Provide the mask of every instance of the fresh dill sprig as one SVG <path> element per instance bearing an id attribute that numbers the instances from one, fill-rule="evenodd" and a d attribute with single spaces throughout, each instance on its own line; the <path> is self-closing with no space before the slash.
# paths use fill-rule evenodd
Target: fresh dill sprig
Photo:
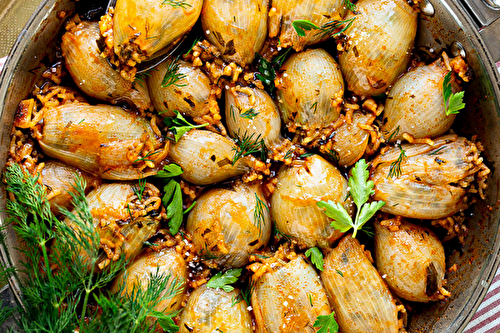
<path id="1" fill-rule="evenodd" d="M 323 38 L 328 36 L 331 37 L 338 35 L 346 31 L 353 23 L 356 18 L 357 17 L 354 17 L 349 19 L 343 20 L 333 20 L 326 23 L 322 26 L 321 27 L 317 33 L 317 34 L 321 34 L 322 39 Z"/>
<path id="2" fill-rule="evenodd" d="M 313 109 L 313 113 L 316 114 L 317 110 L 317 106 L 318 102 L 316 100 L 316 102 L 312 104 L 311 109 L 312 111 Z"/>
<path id="3" fill-rule="evenodd" d="M 251 279 L 247 287 L 248 288 L 244 288 L 241 290 L 241 294 L 246 303 L 250 306 L 251 304 L 251 296 L 253 292 L 255 285 L 255 281 L 254 283 Z"/>
<path id="4" fill-rule="evenodd" d="M 136 195 L 140 202 L 141 201 L 143 200 L 143 196 L 146 185 L 146 179 L 141 177 L 141 178 L 138 179 L 137 183 L 134 184 L 133 187 L 134 194 Z"/>
<path id="5" fill-rule="evenodd" d="M 444 145 L 428 153 L 429 156 L 438 155 L 442 154 L 444 148 L 445 150 L 446 146 Z"/>
<path id="6" fill-rule="evenodd" d="M 389 169 L 389 174 L 388 172 L 387 178 L 398 178 L 401 174 L 402 173 L 401 168 L 401 164 L 406 156 L 407 158 L 405 151 L 401 146 L 402 145 L 398 145 L 399 150 L 400 148 L 400 153 L 396 161 L 392 162 Z"/>
<path id="7" fill-rule="evenodd" d="M 347 9 L 354 13 L 356 13 L 357 9 L 355 4 L 349 0 L 343 0 L 343 6 Z"/>
<path id="8" fill-rule="evenodd" d="M 150 159 L 150 157 L 159 153 L 159 151 L 153 151 L 149 152 L 144 156 L 137 159 L 132 162 L 134 163 L 150 161 L 152 162 L 155 160 Z"/>
<path id="9" fill-rule="evenodd" d="M 235 140 L 237 147 L 232 149 L 235 149 L 235 154 L 232 160 L 232 166 L 241 158 L 247 156 L 251 154 L 260 154 L 261 160 L 265 160 L 267 149 L 263 140 L 260 134 L 254 138 L 255 132 L 250 135 L 246 131 L 242 136 L 238 130 L 238 133 L 235 133 Z"/>
<path id="10" fill-rule="evenodd" d="M 274 82 L 275 77 L 276 79 L 276 72 L 274 68 L 272 63 L 268 61 L 257 53 L 256 54 L 256 58 L 258 58 L 258 67 L 257 69 L 259 73 L 256 74 L 256 76 L 263 84 L 266 89 L 270 94 L 274 94 L 276 88 Z"/>
<path id="11" fill-rule="evenodd" d="M 251 120 L 255 118 L 259 113 L 260 112 L 256 112 L 254 108 L 250 108 L 239 115 L 240 117 Z"/>
<path id="12" fill-rule="evenodd" d="M 168 4 L 169 5 L 175 8 L 181 8 L 185 9 L 188 7 L 192 7 L 192 5 L 187 2 L 183 0 L 163 0 L 162 5 Z"/>
<path id="13" fill-rule="evenodd" d="M 390 135 L 387 141 L 388 142 L 390 142 L 392 138 L 397 136 L 398 135 L 400 130 L 400 126 L 398 126 Z"/>
<path id="14" fill-rule="evenodd" d="M 151 75 L 150 71 L 153 70 L 157 71 L 156 67 L 152 69 L 141 73 L 136 74 L 132 87 L 135 88 L 135 84 L 139 84 L 144 90 L 146 87 L 146 81 L 147 77 L 151 77 Z"/>
<path id="15" fill-rule="evenodd" d="M 338 274 L 342 277 L 344 277 L 343 272 L 338 269 L 335 269 L 337 274 Z"/>
<path id="16" fill-rule="evenodd" d="M 256 204 L 254 211 L 254 221 L 259 229 L 259 236 L 261 233 L 261 226 L 264 225 L 264 227 L 266 222 L 265 217 L 265 211 L 266 209 L 269 213 L 269 208 L 265 202 L 261 200 L 257 194 L 255 192 Z"/>
<path id="17" fill-rule="evenodd" d="M 176 58 L 170 60 L 168 64 L 168 66 L 161 84 L 161 88 L 166 88 L 172 85 L 176 86 L 177 87 L 183 87 L 188 85 L 186 84 L 181 84 L 177 82 L 179 81 L 186 78 L 186 74 L 182 73 L 179 73 L 180 65 L 179 61 L 180 57 L 181 56 L 177 56 Z"/>
<path id="18" fill-rule="evenodd" d="M 184 54 L 184 55 L 188 55 L 193 49 L 200 40 L 201 42 L 201 37 L 197 37 L 193 42 L 191 46 Z"/>

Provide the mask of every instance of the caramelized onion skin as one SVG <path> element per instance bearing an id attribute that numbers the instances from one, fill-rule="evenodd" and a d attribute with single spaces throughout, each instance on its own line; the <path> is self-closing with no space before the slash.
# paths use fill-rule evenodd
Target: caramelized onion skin
<path id="1" fill-rule="evenodd" d="M 404 144 L 400 146 L 405 152 L 406 156 L 401 163 L 395 164 L 401 153 L 399 147 L 391 147 L 377 159 L 377 165 L 370 171 L 370 179 L 374 181 L 374 200 L 381 200 L 387 203 L 380 209 L 385 212 L 410 218 L 427 219 L 437 219 L 450 216 L 468 207 L 466 187 L 474 180 L 474 175 L 483 169 L 482 159 L 475 144 L 462 137 L 454 135 L 448 135 L 436 139 L 433 146 L 426 144 Z M 401 173 L 391 170 L 391 166 L 396 166 L 400 166 Z"/>
<path id="2" fill-rule="evenodd" d="M 197 199 L 197 203 L 188 216 L 185 230 L 192 235 L 192 240 L 199 255 L 214 258 L 209 260 L 226 267 L 242 267 L 247 264 L 251 254 L 267 245 L 272 231 L 270 214 L 267 203 L 259 184 L 250 185 L 244 184 L 238 184 L 228 189 L 224 188 L 218 188 L 210 190 Z"/>
<path id="3" fill-rule="evenodd" d="M 327 247 L 342 236 L 341 232 L 330 226 L 331 221 L 317 205 L 317 202 L 330 200 L 341 203 L 350 211 L 350 201 L 346 199 L 348 192 L 347 180 L 343 177 L 338 169 L 318 155 L 313 155 L 294 165 L 281 167 L 277 176 L 277 184 L 271 199 L 271 213 L 277 229 L 282 233 L 296 240 L 301 247 L 312 247 L 316 246 Z"/>
<path id="4" fill-rule="evenodd" d="M 318 331 L 313 326 L 317 316 L 330 314 L 330 305 L 324 288 L 314 268 L 299 256 L 279 268 L 272 269 L 258 278 L 254 285 L 251 302 L 255 317 L 257 333 L 276 333 L 301 332 L 310 333 Z"/>
<path id="5" fill-rule="evenodd" d="M 224 291 L 220 289 L 208 288 L 206 284 L 194 290 L 189 297 L 187 304 L 181 313 L 179 327 L 179 333 L 188 333 L 192 332 L 203 333 L 221 332 L 228 333 L 252 333 L 252 320 L 245 301 L 241 297 L 239 289 L 235 289 L 229 292 Z"/>
<path id="6" fill-rule="evenodd" d="M 339 63 L 349 90 L 360 96 L 374 96 L 382 93 L 388 88 L 408 66 L 417 30 L 417 12 L 404 0 L 361 0 L 356 3 L 357 13 L 350 12 L 345 19 L 356 18 L 349 29 L 344 32 L 350 38 L 347 47 L 339 56 Z"/>
<path id="7" fill-rule="evenodd" d="M 446 115 L 446 110 L 443 95 L 443 82 L 448 70 L 441 59 L 440 59 L 429 65 L 418 67 L 409 72 L 405 73 L 394 85 L 390 91 L 387 98 L 383 114 L 383 119 L 387 121 L 382 128 L 382 133 L 391 138 L 391 142 L 403 139 L 403 133 L 408 133 L 416 139 L 427 137 L 433 138 L 444 134 L 452 125 L 456 117 L 454 114 Z M 453 92 L 458 92 L 459 88 L 457 84 L 453 84 Z"/>
<path id="8" fill-rule="evenodd" d="M 385 280 L 395 295 L 409 301 L 420 302 L 436 301 L 445 298 L 440 292 L 442 287 L 446 269 L 444 248 L 437 236 L 428 228 L 402 220 L 400 225 L 394 230 L 390 230 L 390 227 L 383 226 L 380 222 L 375 223 L 375 259 L 380 274 L 386 276 Z"/>
<path id="9" fill-rule="evenodd" d="M 227 62 L 235 62 L 244 67 L 253 61 L 256 53 L 259 53 L 263 45 L 267 35 L 268 0 L 241 0 L 237 1 L 217 0 L 204 0 L 201 17 L 201 21 L 205 37 L 220 50 L 223 59 Z"/>
<path id="10" fill-rule="evenodd" d="M 61 48 L 62 54 L 65 60 L 65 64 L 75 83 L 79 89 L 89 96 L 97 99 L 114 103 L 125 101 L 136 107 L 138 110 L 143 111 L 152 108 L 151 100 L 145 86 L 137 83 L 133 83 L 123 78 L 117 71 L 113 69 L 105 58 L 101 57 L 97 42 L 100 37 L 100 32 L 98 23 L 84 21 L 79 24 L 68 31 L 62 36 Z"/>
<path id="11" fill-rule="evenodd" d="M 339 243 L 325 258 L 324 270 L 320 275 L 337 317 L 337 321 L 342 332 L 349 333 L 360 333 L 373 332 L 398 333 L 398 314 L 395 302 L 387 286 L 378 272 L 366 256 L 358 240 L 346 235 Z"/>

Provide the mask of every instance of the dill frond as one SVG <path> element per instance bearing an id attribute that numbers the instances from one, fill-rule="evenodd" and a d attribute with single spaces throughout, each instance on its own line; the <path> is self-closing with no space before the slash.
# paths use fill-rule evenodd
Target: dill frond
<path id="1" fill-rule="evenodd" d="M 259 113 L 260 112 L 256 112 L 254 108 L 251 108 L 247 110 L 239 115 L 240 117 L 251 120 L 255 118 Z"/>
<path id="2" fill-rule="evenodd" d="M 389 171 L 387 178 L 398 178 L 401 174 L 402 173 L 401 168 L 401 164 L 406 156 L 405 150 L 400 146 L 402 145 L 398 145 L 399 149 L 400 149 L 400 153 L 397 160 L 391 163 Z"/>
<path id="3" fill-rule="evenodd" d="M 259 236 L 261 233 L 261 226 L 266 224 L 264 212 L 266 209 L 269 213 L 269 208 L 266 203 L 261 200 L 258 196 L 255 192 L 256 204 L 254 211 L 254 221 L 259 229 Z"/>
<path id="4" fill-rule="evenodd" d="M 250 136 L 247 131 L 241 136 L 239 131 L 235 135 L 235 139 L 237 146 L 235 149 L 235 154 L 232 161 L 233 166 L 241 158 L 248 155 L 260 153 L 261 160 L 265 160 L 267 149 L 265 145 L 264 140 L 262 139 L 260 134 L 254 139 L 255 134 L 253 132 Z"/>
<path id="5" fill-rule="evenodd" d="M 178 56 L 174 59 L 172 59 L 169 63 L 163 79 L 161 84 L 161 88 L 166 88 L 169 86 L 173 85 L 177 87 L 183 87 L 187 85 L 188 84 L 180 84 L 177 82 L 185 78 L 186 78 L 186 74 L 180 73 L 179 72 L 180 66 L 179 62 L 180 56 Z"/>
<path id="6" fill-rule="evenodd" d="M 175 8 L 181 8 L 185 9 L 188 7 L 193 7 L 189 3 L 182 0 L 163 0 L 162 5 L 168 4 L 169 5 Z"/>
<path id="7" fill-rule="evenodd" d="M 137 182 L 133 185 L 133 189 L 134 193 L 141 202 L 143 200 L 143 196 L 146 185 L 146 179 L 144 178 L 139 178 Z"/>
<path id="8" fill-rule="evenodd" d="M 357 17 L 353 17 L 353 18 L 345 20 L 333 20 L 326 23 L 318 29 L 317 34 L 320 34 L 322 38 L 327 37 L 327 36 L 332 37 L 340 34 L 346 31 L 353 23 L 356 18 Z"/>
<path id="9" fill-rule="evenodd" d="M 398 135 L 400 131 L 400 126 L 398 126 L 390 135 L 387 141 L 388 142 L 390 142 L 392 138 Z"/>

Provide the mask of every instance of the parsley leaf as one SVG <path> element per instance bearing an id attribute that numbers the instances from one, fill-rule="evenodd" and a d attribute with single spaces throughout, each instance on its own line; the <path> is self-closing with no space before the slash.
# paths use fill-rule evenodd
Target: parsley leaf
<path id="1" fill-rule="evenodd" d="M 306 36 L 305 31 L 321 29 L 319 27 L 313 23 L 307 20 L 295 20 L 291 23 L 293 27 L 297 33 L 297 35 L 301 37 L 305 37 Z"/>
<path id="2" fill-rule="evenodd" d="M 329 315 L 321 315 L 316 318 L 316 320 L 313 325 L 315 327 L 320 327 L 320 329 L 316 332 L 319 333 L 337 333 L 339 330 L 339 326 L 334 317 L 335 312 L 333 312 Z"/>
<path id="3" fill-rule="evenodd" d="M 308 249 L 305 253 L 306 256 L 310 258 L 312 263 L 315 265 L 318 270 L 323 271 L 324 269 L 324 265 L 323 254 L 320 249 L 316 248 L 318 247 L 315 247 Z"/>
<path id="4" fill-rule="evenodd" d="M 443 83 L 443 95 L 445 107 L 445 111 L 447 116 L 454 114 L 458 114 L 460 110 L 465 108 L 465 103 L 463 103 L 464 91 L 456 93 L 452 93 L 451 80 L 451 76 L 452 72 L 451 71 L 446 74 Z"/>
<path id="5" fill-rule="evenodd" d="M 352 170 L 351 176 L 349 179 L 350 194 L 357 207 L 356 216 L 354 222 L 349 214 L 341 204 L 330 200 L 327 202 L 323 201 L 317 202 L 318 207 L 324 209 L 324 213 L 329 217 L 333 219 L 331 226 L 336 229 L 346 233 L 352 226 L 354 230 L 352 237 L 355 238 L 357 233 L 363 226 L 379 209 L 385 205 L 385 201 L 375 201 L 367 204 L 369 197 L 374 193 L 373 189 L 374 185 L 373 181 L 368 180 L 369 176 L 368 167 L 365 160 L 362 159 L 357 162 Z"/>
<path id="6" fill-rule="evenodd" d="M 236 282 L 241 274 L 242 270 L 241 268 L 237 269 L 231 269 L 224 273 L 219 272 L 210 279 L 207 284 L 207 287 L 212 288 L 220 288 L 227 292 L 234 290 L 234 287 L 229 285 Z"/>
<path id="7" fill-rule="evenodd" d="M 208 125 L 208 123 L 203 124 L 199 125 L 194 125 L 190 123 L 183 117 L 179 111 L 176 110 L 172 111 L 176 114 L 176 118 L 168 117 L 164 119 L 164 123 L 168 126 L 170 130 L 174 132 L 175 141 L 178 142 L 181 137 L 187 132 L 191 130 L 191 129 L 204 127 Z"/>
<path id="8" fill-rule="evenodd" d="M 164 166 L 163 170 L 158 171 L 158 172 L 155 176 L 155 177 L 162 178 L 170 178 L 178 176 L 182 174 L 183 172 L 182 168 L 179 165 L 172 163 L 171 164 Z"/>
<path id="9" fill-rule="evenodd" d="M 167 217 L 169 220 L 169 232 L 173 235 L 177 234 L 182 223 L 183 219 L 183 214 L 182 191 L 179 184 L 175 180 L 170 180 L 164 188 L 165 195 L 162 199 L 162 204 L 166 207 L 167 211 Z"/>

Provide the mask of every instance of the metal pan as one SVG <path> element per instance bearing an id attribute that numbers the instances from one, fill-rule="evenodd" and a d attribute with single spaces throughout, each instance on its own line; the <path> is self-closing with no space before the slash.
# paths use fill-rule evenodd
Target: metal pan
<path id="1" fill-rule="evenodd" d="M 485 295 L 500 262 L 500 204 L 500 178 L 495 166 L 500 164 L 500 110 L 498 102 L 500 98 L 500 76 L 495 66 L 496 60 L 500 60 L 500 46 L 495 46 L 500 40 L 494 35 L 500 33 L 500 13 L 496 9 L 494 0 L 489 0 L 489 6 L 477 0 L 462 4 L 451 0 L 431 0 L 434 11 L 434 16 L 421 16 L 416 47 L 432 48 L 437 51 L 449 47 L 455 42 L 459 42 L 467 56 L 467 61 L 475 73 L 473 88 L 468 90 L 466 102 L 469 106 L 467 114 L 463 112 L 458 118 L 457 132 L 466 135 L 478 134 L 486 149 L 485 156 L 493 168 L 489 183 L 487 202 L 479 202 L 474 209 L 474 213 L 467 222 L 470 231 L 462 252 L 452 250 L 447 259 L 448 265 L 458 264 L 458 270 L 448 274 L 448 281 L 452 296 L 447 301 L 430 304 L 411 316 L 408 328 L 409 332 L 461 332 L 472 317 Z M 13 118 L 20 100 L 27 97 L 45 64 L 49 64 L 59 37 L 59 33 L 66 17 L 74 11 L 74 2 L 67 0 L 44 0 L 22 31 L 10 53 L 4 69 L 0 76 L 0 170 L 4 169 L 9 147 Z M 6 247 L 0 247 L 1 259 L 9 265 L 15 265 L 20 260 L 16 249 L 16 235 L 10 230 Z M 16 281 L 12 280 L 9 285 L 16 298 L 20 292 Z M 6 218 L 2 212 L 0 223 Z M 6 191 L 1 188 L 3 199 Z M 492 45 L 492 54 L 487 48 Z"/>

